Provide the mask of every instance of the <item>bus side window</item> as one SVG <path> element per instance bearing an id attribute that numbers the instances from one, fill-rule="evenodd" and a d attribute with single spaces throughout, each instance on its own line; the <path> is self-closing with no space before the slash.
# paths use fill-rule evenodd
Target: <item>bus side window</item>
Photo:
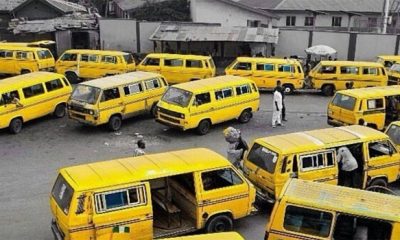
<path id="1" fill-rule="evenodd" d="M 297 155 L 294 155 L 293 159 L 292 170 L 292 177 L 297 178 L 298 176 L 298 168 Z"/>
<path id="2" fill-rule="evenodd" d="M 282 163 L 281 172 L 282 174 L 286 173 L 286 170 L 288 162 L 288 158 L 289 157 L 285 156 Z"/>

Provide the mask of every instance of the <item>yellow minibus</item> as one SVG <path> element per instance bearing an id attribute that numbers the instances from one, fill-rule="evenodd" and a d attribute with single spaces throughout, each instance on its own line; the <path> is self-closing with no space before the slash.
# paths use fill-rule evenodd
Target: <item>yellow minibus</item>
<path id="1" fill-rule="evenodd" d="M 291 179 L 286 184 L 278 200 L 275 204 L 268 223 L 266 227 L 265 240 L 279 240 L 283 239 L 300 240 L 398 240 L 400 235 L 400 204 L 399 197 L 386 194 L 318 183 L 315 182 Z"/>
<path id="2" fill-rule="evenodd" d="M 395 63 L 398 62 L 400 62 L 400 56 L 398 55 L 382 55 L 377 57 L 377 62 L 383 65 L 384 65 L 385 68 L 388 69 Z"/>
<path id="3" fill-rule="evenodd" d="M 139 71 L 145 71 L 159 73 L 165 77 L 169 84 L 182 83 L 201 79 L 214 77 L 216 73 L 216 68 L 214 64 L 213 60 L 210 56 L 192 55 L 175 54 L 157 53 L 151 53 L 146 56 L 137 67 Z"/>
<path id="4" fill-rule="evenodd" d="M 168 85 L 163 77 L 159 74 L 144 72 L 132 72 L 93 80 L 78 84 L 74 90 L 68 102 L 68 117 L 84 124 L 95 126 L 107 124 L 110 130 L 116 131 L 120 129 L 122 124 L 122 120 L 135 116 L 149 112 L 154 117 L 156 113 L 156 106 L 161 97 L 166 90 Z"/>
<path id="5" fill-rule="evenodd" d="M 383 130 L 391 122 L 399 119 L 400 109 L 400 86 L 388 86 L 384 87 L 377 87 L 345 90 L 337 92 L 328 105 L 328 124 L 335 126 L 339 126 L 356 124 L 365 125 L 379 130 Z"/>
<path id="6" fill-rule="evenodd" d="M 135 71 L 135 62 L 133 56 L 129 53 L 117 51 L 89 50 L 81 49 L 72 49 L 64 52 L 56 62 L 56 71 L 61 74 L 64 74 L 71 83 L 76 83 L 80 80 L 93 79 L 108 76 L 124 73 Z"/>
<path id="7" fill-rule="evenodd" d="M 39 71 L 54 71 L 55 63 L 54 57 L 49 50 L 45 48 L 11 46 L 1 45 L 0 43 L 0 74 L 18 75 L 23 74 Z"/>
<path id="8" fill-rule="evenodd" d="M 370 186 L 385 186 L 389 183 L 396 181 L 399 177 L 400 163 L 400 153 L 387 135 L 382 132 L 365 126 L 354 125 L 345 127 L 329 128 L 271 136 L 256 139 L 251 145 L 249 152 L 244 156 L 244 167 L 243 171 L 246 177 L 253 182 L 258 189 L 258 195 L 261 199 L 272 202 L 279 196 L 286 181 L 291 178 L 316 181 L 336 185 L 344 185 L 364 189 Z M 357 162 L 357 167 L 354 173 L 354 181 L 348 185 L 346 174 L 338 163 L 337 150 L 345 146 Z"/>
<path id="9" fill-rule="evenodd" d="M 239 57 L 224 70 L 227 75 L 232 75 L 246 77 L 253 80 L 259 89 L 273 89 L 277 86 L 277 81 L 280 80 L 286 94 L 291 94 L 297 89 L 303 88 L 304 78 L 304 73 L 299 61 L 295 59 L 286 59 L 264 58 L 257 57 L 253 58 L 247 57 Z"/>
<path id="10" fill-rule="evenodd" d="M 234 119 L 238 119 L 239 122 L 246 123 L 252 118 L 253 113 L 259 110 L 259 92 L 254 82 L 248 79 L 236 76 L 225 75 L 217 77 L 179 84 L 173 86 L 168 89 L 158 104 L 156 120 L 165 125 L 183 130 L 191 129 L 195 128 L 200 135 L 206 134 L 212 125 Z"/>
<path id="11" fill-rule="evenodd" d="M 60 118 L 65 116 L 66 103 L 71 93 L 72 89 L 69 83 L 65 77 L 59 74 L 46 72 L 35 72 L 0 80 L 0 129 L 8 127 L 11 132 L 15 134 L 20 132 L 23 124 L 29 121 L 52 113 L 56 117 Z"/>
<path id="12" fill-rule="evenodd" d="M 115 239 L 121 234 L 126 237 L 119 239 L 140 240 L 150 240 L 154 238 L 169 237 L 186 234 L 202 229 L 209 233 L 213 232 L 232 231 L 234 220 L 247 216 L 256 210 L 253 205 L 255 201 L 255 190 L 251 183 L 226 159 L 220 155 L 210 150 L 202 148 L 197 148 L 156 154 L 152 154 L 67 167 L 60 170 L 50 195 L 50 206 L 53 217 L 51 228 L 56 239 L 69 240 L 80 240 L 95 239 L 102 240 Z"/>
<path id="13" fill-rule="evenodd" d="M 314 89 L 321 90 L 324 95 L 328 96 L 332 96 L 335 91 L 347 89 L 347 85 L 351 83 L 353 84 L 353 88 L 358 88 L 380 86 L 386 86 L 388 83 L 388 77 L 385 69 L 383 65 L 379 63 L 373 62 L 342 61 L 341 61 L 322 61 L 309 72 L 309 79 Z"/>

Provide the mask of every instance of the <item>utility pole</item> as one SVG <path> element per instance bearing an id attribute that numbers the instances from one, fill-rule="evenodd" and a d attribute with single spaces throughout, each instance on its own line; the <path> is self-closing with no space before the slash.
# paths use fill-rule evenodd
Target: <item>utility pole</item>
<path id="1" fill-rule="evenodd" d="M 385 0 L 384 3 L 385 4 L 384 7 L 384 15 L 383 24 L 382 33 L 385 34 L 386 34 L 387 30 L 387 28 L 389 17 L 389 12 L 390 0 Z"/>

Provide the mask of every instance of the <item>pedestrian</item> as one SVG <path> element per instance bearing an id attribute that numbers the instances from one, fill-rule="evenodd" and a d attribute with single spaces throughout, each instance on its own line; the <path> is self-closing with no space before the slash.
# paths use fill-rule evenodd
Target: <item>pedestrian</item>
<path id="1" fill-rule="evenodd" d="M 347 147 L 343 146 L 338 149 L 337 158 L 337 162 L 342 164 L 341 165 L 341 169 L 343 174 L 343 185 L 349 187 L 356 187 L 358 186 L 357 177 L 357 173 L 358 165 L 357 161 Z"/>
<path id="2" fill-rule="evenodd" d="M 281 93 L 277 90 L 274 90 L 273 99 L 273 110 L 272 123 L 272 127 L 274 128 L 277 126 L 275 125 L 282 126 L 281 120 L 282 108 L 282 97 Z"/>
<path id="3" fill-rule="evenodd" d="M 285 100 L 285 92 L 280 80 L 277 81 L 277 85 L 274 90 L 275 92 L 276 90 L 280 92 L 282 97 L 282 114 L 281 118 L 283 121 L 287 121 L 286 116 Z"/>
<path id="4" fill-rule="evenodd" d="M 232 127 L 228 127 L 223 131 L 225 139 L 228 143 L 227 156 L 228 160 L 237 168 L 239 169 L 241 168 L 241 164 L 243 157 L 245 151 L 248 150 L 248 146 L 246 142 L 242 139 L 240 130 Z"/>
<path id="5" fill-rule="evenodd" d="M 19 99 L 15 93 L 12 93 L 11 96 L 11 103 L 16 105 L 18 107 L 23 107 L 23 104 L 21 104 Z"/>
<path id="6" fill-rule="evenodd" d="M 141 139 L 137 141 L 137 147 L 134 151 L 133 156 L 135 157 L 145 155 L 145 141 Z"/>

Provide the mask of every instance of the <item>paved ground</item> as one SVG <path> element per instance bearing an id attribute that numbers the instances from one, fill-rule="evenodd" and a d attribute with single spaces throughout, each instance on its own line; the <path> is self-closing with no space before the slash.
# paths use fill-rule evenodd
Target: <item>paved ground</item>
<path id="1" fill-rule="evenodd" d="M 271 118 L 272 96 L 268 93 L 264 93 L 261 98 L 262 104 L 260 110 L 248 124 L 239 124 L 235 121 L 219 125 L 213 128 L 207 136 L 198 136 L 193 132 L 181 132 L 169 129 L 155 122 L 148 116 L 134 118 L 124 122 L 121 132 L 113 133 L 104 128 L 84 127 L 73 121 L 66 119 L 54 119 L 49 116 L 27 124 L 20 135 L 11 135 L 6 131 L 0 131 L 0 239 L 53 239 L 49 226 L 51 216 L 48 203 L 50 190 L 57 174 L 57 169 L 65 166 L 127 156 L 132 154 L 137 133 L 142 134 L 148 143 L 147 153 L 151 153 L 193 147 L 207 147 L 225 155 L 226 145 L 222 133 L 223 129 L 231 125 L 241 129 L 245 138 L 249 141 L 257 137 L 317 128 L 328 127 L 326 123 L 326 108 L 329 98 L 314 94 L 298 94 L 286 97 L 286 102 L 289 120 L 284 127 L 272 129 L 270 125 Z M 263 239 L 264 230 L 269 212 L 268 208 L 261 213 L 236 222 L 234 228 L 250 240 Z"/>

